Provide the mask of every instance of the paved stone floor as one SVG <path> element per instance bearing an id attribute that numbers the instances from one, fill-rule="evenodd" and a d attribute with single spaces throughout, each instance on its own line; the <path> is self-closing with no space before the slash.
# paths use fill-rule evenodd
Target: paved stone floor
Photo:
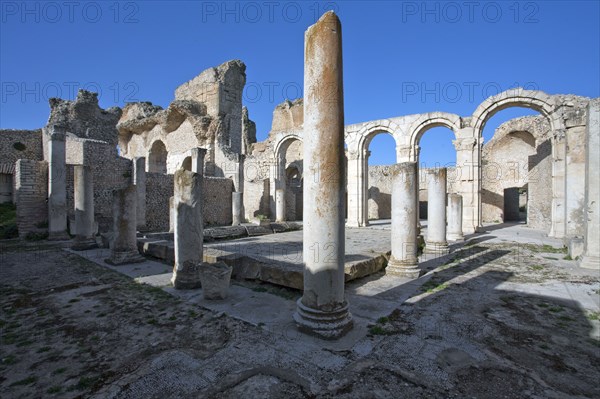
<path id="1" fill-rule="evenodd" d="M 106 253 L 101 250 L 76 254 L 62 248 L 60 243 L 8 241 L 0 242 L 0 328 L 0 397 L 55 397 L 142 398 L 188 397 L 233 398 L 243 397 L 440 398 L 481 398 L 512 397 L 545 398 L 599 397 L 600 357 L 600 275 L 577 267 L 576 261 L 568 260 L 559 242 L 521 225 L 486 227 L 486 232 L 474 235 L 445 257 L 420 259 L 425 274 L 415 281 L 387 276 L 382 272 L 347 283 L 347 293 L 356 328 L 339 341 L 325 342 L 297 332 L 290 320 L 299 291 L 257 282 L 235 282 L 226 300 L 204 301 L 200 291 L 177 292 L 167 287 L 170 271 L 165 264 L 149 261 L 137 265 L 112 267 L 103 263 Z M 390 228 L 383 221 L 363 230 L 365 238 Z"/>

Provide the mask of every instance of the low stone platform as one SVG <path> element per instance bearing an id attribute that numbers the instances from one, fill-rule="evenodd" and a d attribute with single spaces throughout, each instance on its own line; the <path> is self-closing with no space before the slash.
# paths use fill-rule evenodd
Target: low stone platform
<path id="1" fill-rule="evenodd" d="M 222 261 L 233 267 L 233 278 L 258 280 L 296 289 L 303 289 L 302 231 L 290 231 L 281 233 L 247 237 L 233 240 L 209 242 L 204 245 L 204 261 L 211 263 Z M 390 230 L 373 230 L 366 234 L 364 229 L 346 228 L 345 280 L 348 281 L 367 276 L 384 269 L 390 252 Z M 173 241 L 165 240 L 166 236 L 156 236 L 138 239 L 138 246 L 141 253 L 161 259 L 170 264 L 174 262 Z M 317 248 L 313 252 L 314 256 L 328 256 L 329 247 L 324 243 L 317 254 Z"/>

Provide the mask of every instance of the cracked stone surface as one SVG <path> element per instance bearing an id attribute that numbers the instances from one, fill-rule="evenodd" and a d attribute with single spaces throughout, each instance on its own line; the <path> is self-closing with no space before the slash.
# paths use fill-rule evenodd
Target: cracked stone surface
<path id="1" fill-rule="evenodd" d="M 119 267 L 108 268 L 66 250 L 68 243 L 0 241 L 0 309 L 0 397 L 47 397 L 148 398 L 181 397 L 230 398 L 242 397 L 395 398 L 476 398 L 521 397 L 534 398 L 599 397 L 598 380 L 600 376 L 600 277 L 596 272 L 578 268 L 553 241 L 518 243 L 508 238 L 534 234 L 519 226 L 474 236 L 442 258 L 420 260 L 427 273 L 417 280 L 399 279 L 380 273 L 347 283 L 346 292 L 358 325 L 355 333 L 335 342 L 325 342 L 295 331 L 290 316 L 300 292 L 263 283 L 247 283 L 231 286 L 232 296 L 226 300 L 210 302 L 202 300 L 201 290 L 174 295 L 172 289 L 152 287 L 119 272 Z M 256 309 L 254 314 L 243 306 L 249 301 Z M 169 272 L 163 264 L 154 273 Z M 279 315 L 280 321 L 269 320 L 267 315 Z"/>

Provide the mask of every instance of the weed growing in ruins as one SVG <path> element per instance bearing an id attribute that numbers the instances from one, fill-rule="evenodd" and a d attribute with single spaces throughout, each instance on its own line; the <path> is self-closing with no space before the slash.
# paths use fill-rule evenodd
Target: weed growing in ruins
<path id="1" fill-rule="evenodd" d="M 33 384 L 37 381 L 37 377 L 33 376 L 29 376 L 29 377 L 23 379 L 12 383 L 9 386 L 9 387 L 22 385 L 29 385 Z"/>
<path id="2" fill-rule="evenodd" d="M 12 365 L 18 362 L 17 358 L 13 355 L 12 354 L 8 356 L 2 359 L 1 359 L 0 363 L 6 365 Z"/>
<path id="3" fill-rule="evenodd" d="M 432 279 L 424 283 L 421 287 L 421 291 L 424 292 L 429 293 L 433 293 L 441 291 L 445 289 L 449 286 L 447 283 L 439 283 L 433 279 Z"/>
<path id="4" fill-rule="evenodd" d="M 600 312 L 596 312 L 592 311 L 593 312 L 588 312 L 586 316 L 588 320 L 592 321 L 596 320 L 600 320 Z"/>

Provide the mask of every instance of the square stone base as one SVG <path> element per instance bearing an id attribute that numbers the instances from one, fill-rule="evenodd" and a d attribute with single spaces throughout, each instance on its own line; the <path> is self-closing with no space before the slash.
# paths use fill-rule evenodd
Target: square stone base
<path id="1" fill-rule="evenodd" d="M 328 312 L 308 307 L 301 302 L 302 298 L 297 300 L 297 309 L 293 316 L 295 322 L 300 331 L 326 340 L 334 340 L 343 336 L 351 330 L 353 326 L 353 320 L 348 308 L 347 301 L 338 309 Z"/>
<path id="2" fill-rule="evenodd" d="M 583 268 L 595 270 L 599 270 L 600 272 L 600 257 L 593 256 L 587 255 L 583 255 L 580 261 L 579 262 L 579 266 Z"/>
<path id="3" fill-rule="evenodd" d="M 111 251 L 111 257 L 105 260 L 105 262 L 111 265 L 119 265 L 137 263 L 144 262 L 145 258 L 139 254 L 138 250 L 134 250 L 130 251 Z"/>
<path id="4" fill-rule="evenodd" d="M 199 270 L 203 263 L 195 264 L 191 262 L 187 262 L 183 265 L 179 266 L 175 265 L 173 269 L 173 274 L 171 280 L 174 288 L 184 290 L 201 288 L 200 270 Z"/>

